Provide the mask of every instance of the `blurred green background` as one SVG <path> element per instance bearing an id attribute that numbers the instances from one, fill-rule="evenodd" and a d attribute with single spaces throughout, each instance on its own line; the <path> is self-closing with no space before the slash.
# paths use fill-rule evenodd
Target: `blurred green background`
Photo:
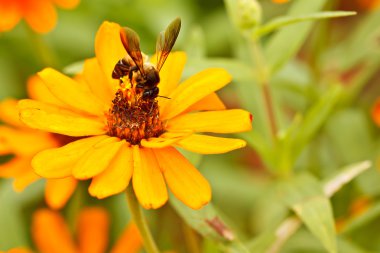
<path id="1" fill-rule="evenodd" d="M 178 15 L 182 20 L 182 29 L 174 50 L 185 50 L 189 55 L 183 79 L 207 67 L 225 67 L 233 76 L 233 83 L 218 93 L 230 108 L 244 108 L 254 115 L 252 132 L 238 135 L 248 141 L 248 147 L 227 154 L 202 157 L 196 155 L 186 154 L 208 179 L 213 187 L 213 203 L 198 212 L 189 210 L 174 199 L 159 211 L 148 211 L 155 236 L 161 248 L 178 252 L 195 252 L 188 244 L 185 231 L 190 227 L 195 236 L 199 252 L 286 252 L 293 253 L 340 252 L 349 253 L 380 252 L 380 182 L 379 165 L 380 153 L 379 128 L 371 120 L 371 107 L 380 93 L 380 10 L 353 9 L 346 1 L 294 0 L 282 5 L 260 0 L 263 25 L 281 16 L 309 19 L 303 22 L 282 27 L 256 40 L 252 38 L 259 26 L 244 30 L 233 22 L 241 13 L 235 3 L 240 1 L 164 0 L 125 1 L 119 0 L 83 0 L 75 10 L 59 10 L 58 25 L 53 31 L 45 35 L 34 35 L 24 23 L 20 23 L 13 31 L 0 34 L 0 98 L 26 98 L 25 85 L 27 78 L 48 65 L 70 73 L 77 70 L 84 58 L 94 57 L 94 38 L 101 23 L 106 20 L 133 28 L 141 37 L 141 50 L 148 54 L 154 53 L 156 36 Z M 33 247 L 29 232 L 31 214 L 36 208 L 43 207 L 43 182 L 37 182 L 21 193 L 13 193 L 10 180 L 0 179 L 0 251 L 23 245 Z M 128 219 L 127 205 L 123 195 L 116 196 L 101 202 L 88 197 L 85 182 L 62 212 L 73 229 L 76 214 L 81 207 L 88 205 L 101 205 L 107 207 L 113 218 L 111 241 L 115 241 Z M 317 20 L 307 15 L 313 13 L 332 10 L 354 10 L 358 12 L 356 16 Z M 218 216 L 234 234 L 237 239 L 230 241 L 222 236 L 205 221 Z M 269 87 L 277 129 L 276 135 L 272 137 L 264 91 L 265 84 Z M 325 194 L 326 182 L 335 182 L 340 190 L 335 194 Z M 268 72 L 264 83 L 259 69 Z M 343 187 L 344 182 L 337 175 L 352 181 Z M 289 223 L 289 217 L 297 217 L 293 223 Z M 372 166 L 358 162 L 372 161 Z M 279 227 L 284 232 L 279 236 Z"/>

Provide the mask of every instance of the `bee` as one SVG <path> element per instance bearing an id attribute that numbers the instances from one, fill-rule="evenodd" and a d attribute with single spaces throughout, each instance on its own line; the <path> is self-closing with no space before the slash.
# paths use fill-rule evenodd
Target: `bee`
<path id="1" fill-rule="evenodd" d="M 127 55 L 116 63 L 112 74 L 112 78 L 121 80 L 127 76 L 131 84 L 135 87 L 137 91 L 141 93 L 141 98 L 145 100 L 153 100 L 158 97 L 159 91 L 158 85 L 160 81 L 159 73 L 174 45 L 179 33 L 181 26 L 181 22 L 180 18 L 177 18 L 169 24 L 165 31 L 162 31 L 159 35 L 156 44 L 157 65 L 154 65 L 148 62 L 144 62 L 143 56 L 140 49 L 140 40 L 138 34 L 133 30 L 127 27 L 122 28 L 120 31 L 120 35 L 121 41 L 127 53 Z"/>

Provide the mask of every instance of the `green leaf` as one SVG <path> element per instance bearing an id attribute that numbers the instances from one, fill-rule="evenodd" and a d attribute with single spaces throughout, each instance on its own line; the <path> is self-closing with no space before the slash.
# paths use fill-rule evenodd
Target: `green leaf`
<path id="1" fill-rule="evenodd" d="M 278 163 L 277 168 L 281 171 L 290 171 L 294 166 L 296 160 L 305 147 L 314 137 L 326 121 L 339 99 L 343 89 L 337 85 L 330 88 L 306 113 L 304 117 L 300 115 L 296 115 L 293 124 L 285 131 L 280 139 L 278 147 L 279 148 L 277 162 Z"/>
<path id="2" fill-rule="evenodd" d="M 296 217 L 287 218 L 275 228 L 271 228 L 252 240 L 247 244 L 251 252 L 278 252 L 281 247 L 301 226 L 300 219 Z M 328 197 L 330 197 L 338 191 L 343 186 L 369 168 L 371 164 L 367 160 L 359 163 L 350 165 L 340 169 L 341 172 L 331 178 L 324 181 L 323 186 L 323 193 Z M 379 205 L 374 207 L 372 218 L 380 213 Z M 298 194 L 298 199 L 302 198 L 302 190 L 298 189 L 294 189 L 296 190 L 293 194 Z M 315 192 L 320 196 L 321 192 L 319 184 Z M 338 239 L 338 245 L 339 249 L 348 245 L 342 245 Z M 303 179 L 298 179 L 301 183 L 307 185 L 309 181 L 302 182 Z M 311 185 L 315 185 L 315 181 L 312 177 L 310 181 L 314 181 Z M 290 201 L 290 204 L 294 202 L 294 195 L 293 197 L 293 201 Z M 351 252 L 349 251 L 339 251 L 342 252 Z M 288 184 L 292 184 L 292 182 L 288 182 Z M 276 251 L 269 251 L 271 250 L 278 250 Z"/>
<path id="3" fill-rule="evenodd" d="M 305 116 L 300 125 L 294 140 L 297 151 L 294 153 L 299 153 L 310 140 L 315 136 L 317 132 L 322 126 L 326 121 L 328 117 L 331 113 L 334 107 L 337 103 L 339 99 L 342 92 L 341 86 L 335 85 L 330 88 L 325 94 L 321 96 L 320 100 L 313 106 L 309 109 Z"/>
<path id="4" fill-rule="evenodd" d="M 279 185 L 279 189 L 280 198 L 285 202 L 288 207 L 292 209 L 307 227 L 310 231 L 323 245 L 329 253 L 337 253 L 337 248 L 335 234 L 334 220 L 331 206 L 329 200 L 324 193 L 321 184 L 314 178 L 310 175 L 306 174 L 302 174 L 285 182 L 284 182 Z"/>
<path id="5" fill-rule="evenodd" d="M 352 164 L 340 170 L 339 174 L 338 174 L 330 179 L 325 181 L 323 189 L 326 196 L 330 197 L 334 195 L 339 189 L 365 171 L 369 169 L 372 165 L 370 161 L 363 161 L 363 162 Z"/>
<path id="6" fill-rule="evenodd" d="M 314 238 L 308 232 L 304 230 L 300 230 L 287 242 L 282 251 L 279 252 L 283 253 L 306 252 L 325 252 L 318 241 Z M 338 236 L 337 239 L 338 251 L 344 253 L 369 253 L 368 251 L 361 248 L 353 243 L 351 238 L 346 238 L 342 236 Z"/>
<path id="7" fill-rule="evenodd" d="M 306 22 L 295 24 L 291 26 L 285 27 L 274 34 L 265 45 L 264 52 L 264 56 L 271 69 L 272 73 L 276 71 L 280 68 L 290 59 L 294 56 L 302 45 L 307 36 L 311 29 L 314 22 Z M 307 15 L 309 13 L 314 13 L 321 10 L 327 0 L 318 0 L 308 1 L 300 0 L 292 1 L 292 5 L 289 11 L 287 16 L 303 15 Z"/>
<path id="8" fill-rule="evenodd" d="M 363 249 L 357 245 L 354 244 L 351 239 L 340 236 L 337 239 L 338 246 L 339 252 L 343 252 L 358 253 L 369 253 L 369 251 Z"/>
<path id="9" fill-rule="evenodd" d="M 375 203 L 367 210 L 362 214 L 353 218 L 353 219 L 348 220 L 343 229 L 341 232 L 343 234 L 348 234 L 372 222 L 373 222 L 380 217 L 380 203 Z"/>
<path id="10" fill-rule="evenodd" d="M 268 232 L 263 233 L 248 244 L 250 252 L 279 252 L 281 247 L 285 244 L 290 237 L 300 228 L 301 224 L 300 220 L 296 217 L 289 217 L 282 222 L 275 230 L 272 229 Z"/>
<path id="11" fill-rule="evenodd" d="M 344 109 L 346 110 L 341 110 L 333 114 L 326 125 L 326 129 L 332 145 L 337 150 L 339 150 L 339 154 L 336 154 L 339 159 L 344 163 L 353 163 L 368 158 L 368 156 L 374 149 L 374 137 L 371 133 L 371 128 L 367 113 L 364 112 L 358 109 Z"/>
<path id="12" fill-rule="evenodd" d="M 239 239 L 237 239 L 236 234 L 224 220 L 219 212 L 215 208 L 211 202 L 206 206 L 199 210 L 194 210 L 188 207 L 181 202 L 173 196 L 171 196 L 169 201 L 172 206 L 175 210 L 184 220 L 187 224 L 199 233 L 204 237 L 211 240 L 215 241 L 219 243 L 220 248 L 227 252 L 249 252 L 247 248 L 243 245 Z"/>
<path id="13" fill-rule="evenodd" d="M 344 17 L 349 16 L 356 15 L 356 12 L 348 11 L 323 11 L 325 12 L 320 12 L 308 14 L 304 14 L 289 16 L 282 16 L 275 18 L 259 28 L 255 30 L 253 36 L 257 38 L 265 35 L 283 27 L 301 22 L 318 20 L 332 18 Z"/>
<path id="14" fill-rule="evenodd" d="M 73 75 L 73 76 L 82 72 L 84 65 L 84 61 L 77 61 L 79 62 L 75 62 L 67 66 L 63 69 L 63 73 L 67 74 L 68 75 Z"/>
<path id="15" fill-rule="evenodd" d="M 374 60 L 379 63 L 378 57 L 379 53 L 377 41 L 380 32 L 378 28 L 378 25 L 380 21 L 380 10 L 374 10 L 361 16 L 361 18 L 357 20 L 356 24 L 350 31 L 346 38 L 326 52 L 327 57 L 325 57 L 327 61 L 333 58 L 337 67 L 342 68 L 342 71 L 348 71 L 353 68 L 358 67 L 365 62 Z M 365 71 L 368 66 L 361 70 Z M 340 56 L 344 54 L 344 58 Z M 326 64 L 326 62 L 322 62 L 322 64 Z"/>

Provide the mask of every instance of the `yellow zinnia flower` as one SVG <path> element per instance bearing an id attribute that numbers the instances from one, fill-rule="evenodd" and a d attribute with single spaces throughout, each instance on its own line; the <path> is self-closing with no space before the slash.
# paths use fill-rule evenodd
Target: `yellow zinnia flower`
<path id="1" fill-rule="evenodd" d="M 45 132 L 29 128 L 19 120 L 19 114 L 17 106 L 17 100 L 9 99 L 0 103 L 0 120 L 7 124 L 0 126 L 0 155 L 13 155 L 14 157 L 8 162 L 0 165 L 0 177 L 10 178 L 14 178 L 14 187 L 16 191 L 21 191 L 30 184 L 40 178 L 33 170 L 31 166 L 31 162 L 34 155 L 45 149 L 59 147 L 69 142 L 74 138 Z M 47 204 L 52 208 L 58 209 L 64 206 L 76 188 L 77 180 L 71 177 L 60 179 L 48 179 L 46 184 L 45 197 Z M 61 104 L 48 90 L 39 77 L 35 76 L 29 79 L 27 85 L 30 98 L 54 104 Z"/>
<path id="2" fill-rule="evenodd" d="M 148 103 L 134 95 L 134 90 L 129 86 L 121 87 L 118 80 L 111 79 L 115 65 L 126 53 L 120 40 L 120 26 L 114 23 L 104 22 L 98 31 L 95 44 L 96 57 L 85 61 L 82 78 L 74 80 L 49 67 L 38 74 L 49 89 L 64 104 L 60 106 L 32 100 L 23 100 L 19 103 L 21 120 L 30 127 L 61 134 L 82 138 L 63 147 L 44 151 L 33 158 L 32 164 L 37 174 L 47 178 L 60 178 L 72 176 L 82 180 L 92 178 L 92 182 L 89 188 L 90 195 L 102 198 L 124 191 L 132 178 L 133 188 L 139 202 L 146 208 L 159 208 L 168 201 L 167 184 L 175 196 L 191 208 L 198 209 L 209 202 L 211 198 L 211 190 L 208 182 L 198 171 L 174 146 L 203 154 L 214 154 L 223 153 L 246 146 L 245 140 L 225 138 L 199 134 L 197 132 L 230 133 L 246 131 L 251 129 L 252 116 L 249 112 L 238 109 L 226 110 L 223 104 L 214 92 L 231 82 L 231 76 L 223 69 L 215 68 L 204 70 L 178 85 L 187 56 L 182 52 L 171 53 L 160 72 L 159 95 L 169 98 L 160 97 Z"/>
<path id="3" fill-rule="evenodd" d="M 19 22 L 23 18 L 33 30 L 40 33 L 44 33 L 48 32 L 54 28 L 56 24 L 57 20 L 57 16 L 56 11 L 54 6 L 55 4 L 62 8 L 67 8 L 65 9 L 74 8 L 79 2 L 79 0 L 0 0 L 0 32 L 8 31 L 14 28 Z"/>
<path id="4" fill-rule="evenodd" d="M 107 252 L 108 244 L 109 219 L 108 214 L 103 208 L 92 207 L 81 210 L 78 218 L 76 230 L 77 240 L 74 240 L 62 216 L 57 212 L 47 209 L 41 209 L 34 213 L 32 221 L 32 235 L 33 241 L 39 253 L 58 253 L 62 252 L 69 253 L 92 252 Z M 124 230 L 122 234 L 109 252 L 112 253 L 138 253 L 142 245 L 142 241 L 140 235 L 136 226 L 131 223 Z M 27 249 L 19 248 L 8 251 L 8 253 L 32 253 Z"/>

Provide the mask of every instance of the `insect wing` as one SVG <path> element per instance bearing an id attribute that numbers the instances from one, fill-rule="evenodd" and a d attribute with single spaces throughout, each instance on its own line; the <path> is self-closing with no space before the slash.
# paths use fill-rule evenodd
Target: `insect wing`
<path id="1" fill-rule="evenodd" d="M 176 18 L 175 20 L 170 23 L 166 30 L 160 33 L 156 43 L 157 63 L 156 68 L 159 72 L 160 71 L 175 43 L 181 28 L 181 20 L 180 18 Z"/>
<path id="2" fill-rule="evenodd" d="M 133 30 L 127 27 L 123 27 L 125 28 L 121 28 L 120 33 L 121 40 L 124 47 L 128 54 L 136 65 L 141 73 L 144 74 L 143 71 L 144 71 L 143 66 L 143 59 L 140 48 L 140 40 L 138 34 Z"/>

